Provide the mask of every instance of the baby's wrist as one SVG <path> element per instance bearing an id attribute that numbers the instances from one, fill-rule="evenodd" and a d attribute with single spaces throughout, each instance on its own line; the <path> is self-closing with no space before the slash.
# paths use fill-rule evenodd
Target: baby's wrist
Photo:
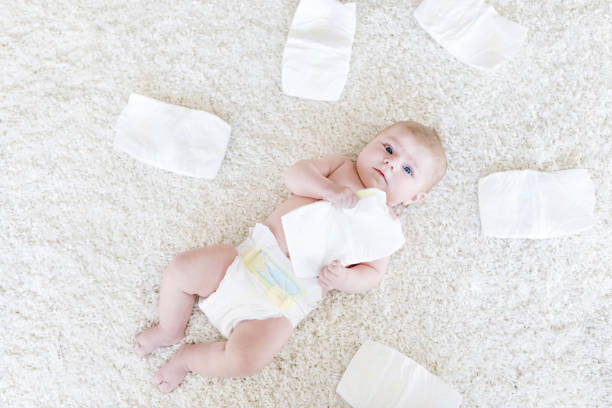
<path id="1" fill-rule="evenodd" d="M 335 183 L 330 180 L 326 179 L 322 186 L 321 193 L 321 199 L 328 201 L 331 201 L 333 197 L 335 192 L 334 189 Z"/>

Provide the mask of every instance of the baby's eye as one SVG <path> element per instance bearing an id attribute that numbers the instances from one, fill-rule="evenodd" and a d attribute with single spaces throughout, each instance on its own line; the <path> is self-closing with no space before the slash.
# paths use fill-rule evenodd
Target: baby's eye
<path id="1" fill-rule="evenodd" d="M 412 169 L 408 166 L 404 166 L 403 168 L 407 174 L 412 174 Z"/>
<path id="2" fill-rule="evenodd" d="M 391 154 L 393 153 L 393 151 L 391 147 L 391 146 L 386 145 L 385 148 L 388 153 Z"/>

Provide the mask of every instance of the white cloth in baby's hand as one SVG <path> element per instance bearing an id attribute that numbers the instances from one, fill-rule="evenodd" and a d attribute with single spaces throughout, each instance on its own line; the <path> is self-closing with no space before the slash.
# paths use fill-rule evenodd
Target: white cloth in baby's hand
<path id="1" fill-rule="evenodd" d="M 127 105 L 120 114 L 116 124 L 116 135 L 114 147 L 127 153 L 136 159 L 150 165 L 184 175 L 210 179 L 215 178 L 225 154 L 231 130 L 231 126 L 218 117 L 208 112 L 177 106 L 136 94 L 131 94 Z"/>
<path id="2" fill-rule="evenodd" d="M 339 99 L 347 79 L 356 22 L 356 8 L 355 3 L 342 4 L 336 0 L 301 0 L 296 11 L 288 36 L 283 56 L 282 67 L 282 90 L 285 94 L 302 98 L 326 101 L 335 101 Z"/>
<path id="3" fill-rule="evenodd" d="M 495 69 L 506 59 L 516 53 L 526 37 L 527 32 L 526 28 L 499 15 L 492 6 L 486 4 L 481 0 L 423 0 L 414 13 L 415 18 L 426 31 L 451 54 L 468 65 L 478 68 L 487 69 Z"/>
<path id="4" fill-rule="evenodd" d="M 336 208 L 330 202 L 322 200 L 296 209 L 284 215 L 281 219 L 290 257 L 296 276 L 302 278 L 316 277 L 323 267 L 338 259 L 343 266 L 376 260 L 390 255 L 402 247 L 405 241 L 400 221 L 390 215 L 385 192 L 377 189 L 364 189 L 357 192 L 359 200 L 354 208 Z"/>
<path id="5" fill-rule="evenodd" d="M 503 238 L 525 238 L 538 239 L 559 237 L 581 232 L 594 226 L 594 207 L 595 203 L 594 186 L 587 171 L 583 169 L 575 169 L 553 172 L 541 172 L 530 170 L 500 172 L 491 174 L 479 180 L 478 188 L 480 213 L 483 235 Z"/>
<path id="6" fill-rule="evenodd" d="M 463 397 L 438 377 L 432 374 L 413 360 L 393 349 L 377 342 L 367 341 L 361 347 L 350 362 L 337 387 L 336 392 L 354 408 L 457 408 L 461 403 Z"/>

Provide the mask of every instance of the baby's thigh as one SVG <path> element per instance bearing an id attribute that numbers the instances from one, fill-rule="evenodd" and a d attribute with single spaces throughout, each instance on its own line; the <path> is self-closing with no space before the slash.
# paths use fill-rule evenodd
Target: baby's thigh
<path id="1" fill-rule="evenodd" d="M 196 294 L 202 297 L 206 297 L 216 290 L 224 276 L 226 271 L 229 266 L 237 256 L 237 252 L 235 248 L 229 245 L 214 245 L 184 252 L 176 256 L 169 265 L 166 277 L 171 280 L 184 291 L 191 294 Z"/>

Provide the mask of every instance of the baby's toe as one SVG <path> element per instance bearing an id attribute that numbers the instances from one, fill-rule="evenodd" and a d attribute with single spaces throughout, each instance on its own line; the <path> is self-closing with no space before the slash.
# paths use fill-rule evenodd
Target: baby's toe
<path id="1" fill-rule="evenodd" d="M 162 383 L 158 385 L 158 388 L 160 392 L 165 393 L 169 393 L 173 391 L 176 387 L 176 385 L 174 385 L 174 386 L 164 381 Z"/>
<path id="2" fill-rule="evenodd" d="M 136 339 L 134 348 L 135 354 L 139 357 L 143 357 L 147 354 L 144 345 L 137 340 L 139 339 Z"/>
<path id="3" fill-rule="evenodd" d="M 156 375 L 152 378 L 151 382 L 153 385 L 158 386 L 163 382 L 163 378 L 159 371 L 158 373 L 154 374 Z"/>
<path id="4" fill-rule="evenodd" d="M 164 376 L 163 373 L 158 372 L 153 378 L 152 380 L 152 384 L 158 388 L 160 392 L 164 393 L 168 393 L 174 390 L 178 385 L 179 384 L 175 384 Z"/>
<path id="5" fill-rule="evenodd" d="M 171 360 L 171 361 L 165 364 L 157 373 L 152 380 L 153 386 L 155 384 L 162 393 L 168 393 L 174 390 L 180 384 L 184 377 L 187 372 L 181 367 L 176 364 L 175 360 Z"/>

